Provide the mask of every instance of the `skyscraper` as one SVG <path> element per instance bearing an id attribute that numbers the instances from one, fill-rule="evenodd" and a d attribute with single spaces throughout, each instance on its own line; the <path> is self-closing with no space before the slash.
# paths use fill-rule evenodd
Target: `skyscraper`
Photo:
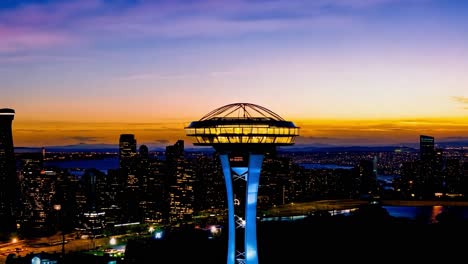
<path id="1" fill-rule="evenodd" d="M 119 157 L 120 167 L 122 168 L 128 160 L 136 156 L 137 152 L 136 151 L 136 140 L 134 135 L 132 134 L 122 134 L 120 135 L 119 146 Z"/>
<path id="2" fill-rule="evenodd" d="M 145 145 L 141 145 L 139 149 L 139 155 L 141 159 L 146 159 L 147 161 L 149 154 L 149 150 L 147 146 Z"/>
<path id="3" fill-rule="evenodd" d="M 420 186 L 416 192 L 419 193 L 426 198 L 432 198 L 437 190 L 437 182 L 435 172 L 435 160 L 436 154 L 434 141 L 434 137 L 424 135 L 420 135 L 420 169 L 419 178 L 417 181 Z"/>
<path id="4" fill-rule="evenodd" d="M 85 230 L 93 235 L 100 234 L 104 227 L 105 212 L 102 209 L 105 202 L 106 175 L 100 171 L 96 169 L 87 169 L 81 179 L 82 189 L 81 191 L 85 194 L 86 199 L 86 203 L 83 208 L 83 213 L 80 219 L 81 224 L 81 228 L 84 228 Z"/>
<path id="5" fill-rule="evenodd" d="M 184 156 L 184 140 L 178 140 L 174 145 L 166 147 L 166 158 L 168 178 L 169 202 L 169 223 L 172 225 L 177 225 L 182 222 L 186 223 L 192 221 L 193 211 L 193 171 L 190 169 Z"/>
<path id="6" fill-rule="evenodd" d="M 424 135 L 420 135 L 420 157 L 421 161 L 425 162 L 426 161 L 431 162 L 435 159 L 434 137 Z"/>
<path id="7" fill-rule="evenodd" d="M 375 195 L 377 190 L 377 180 L 376 178 L 377 174 L 376 163 L 376 159 L 372 160 L 361 160 L 356 167 L 358 175 L 357 176 L 359 192 L 362 198 L 372 198 L 372 195 Z"/>
<path id="8" fill-rule="evenodd" d="M 14 118 L 15 111 L 12 109 L 5 108 L 0 110 L 0 233 L 10 233 L 16 231 L 15 206 L 16 202 L 16 198 L 18 194 L 17 189 L 17 183 L 16 168 L 12 132 L 12 122 Z"/>
<path id="9" fill-rule="evenodd" d="M 139 221 L 138 202 L 139 204 L 139 188 L 140 182 L 137 174 L 138 164 L 138 158 L 136 148 L 136 140 L 134 134 L 121 134 L 119 144 L 119 161 L 120 165 L 119 172 L 119 178 L 123 183 L 124 188 L 121 201 L 123 210 L 128 222 L 132 222 Z"/>

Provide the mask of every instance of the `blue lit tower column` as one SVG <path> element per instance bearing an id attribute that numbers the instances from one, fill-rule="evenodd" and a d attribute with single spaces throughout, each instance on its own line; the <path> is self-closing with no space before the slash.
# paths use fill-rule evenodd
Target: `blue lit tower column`
<path id="1" fill-rule="evenodd" d="M 256 210 L 258 189 L 264 153 L 275 151 L 276 146 L 286 146 L 294 144 L 295 137 L 299 135 L 299 129 L 291 121 L 286 121 L 275 113 L 261 106 L 247 103 L 234 103 L 215 109 L 197 121 L 191 122 L 189 126 L 185 128 L 187 135 L 195 138 L 194 145 L 205 146 L 213 146 L 219 154 L 223 170 L 227 193 L 228 219 L 228 241 L 227 264 L 235 264 L 258 264 L 256 232 Z"/>
<path id="2" fill-rule="evenodd" d="M 17 193 L 17 185 L 16 168 L 12 132 L 12 122 L 14 118 L 15 110 L 5 108 L 0 110 L 0 233 L 8 234 L 16 231 L 15 208 Z"/>

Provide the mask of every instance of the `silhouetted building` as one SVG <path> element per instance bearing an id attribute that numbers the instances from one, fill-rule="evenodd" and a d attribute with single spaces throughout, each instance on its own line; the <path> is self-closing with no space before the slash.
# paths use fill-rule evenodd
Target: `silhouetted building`
<path id="1" fill-rule="evenodd" d="M 100 234 L 105 226 L 105 213 L 102 209 L 103 205 L 106 201 L 105 190 L 107 186 L 106 181 L 106 175 L 100 171 L 96 169 L 87 169 L 81 179 L 82 191 L 86 198 L 86 202 L 83 206 L 82 212 L 80 215 L 80 221 L 79 228 L 85 233 L 93 235 Z"/>
<path id="2" fill-rule="evenodd" d="M 434 137 L 422 135 L 420 137 L 420 174 L 417 180 L 421 186 L 420 191 L 422 198 L 433 198 L 435 193 L 439 190 L 437 183 L 435 164 L 435 150 Z"/>
<path id="3" fill-rule="evenodd" d="M 21 217 L 22 223 L 22 229 L 25 233 L 36 236 L 47 235 L 51 232 L 52 224 L 51 219 L 55 218 L 53 208 L 54 203 L 53 200 L 56 189 L 56 171 L 45 171 L 43 170 L 33 162 L 26 163 L 21 171 L 22 207 L 22 212 Z"/>
<path id="4" fill-rule="evenodd" d="M 446 160 L 443 172 L 444 178 L 444 188 L 446 195 L 454 197 L 458 196 L 463 194 L 463 174 L 461 165 L 459 159 L 451 158 Z"/>
<path id="5" fill-rule="evenodd" d="M 398 186 L 401 193 L 401 198 L 420 198 L 422 190 L 422 182 L 420 182 L 420 161 L 410 161 L 402 163 L 402 169 L 400 185 Z"/>
<path id="6" fill-rule="evenodd" d="M 136 140 L 133 134 L 120 134 L 119 155 L 119 161 L 120 167 L 119 169 L 120 179 L 125 181 L 124 185 L 123 196 L 121 200 L 123 212 L 128 222 L 135 222 L 140 221 L 139 202 L 139 190 L 140 180 L 137 173 L 138 167 L 138 158 L 136 150 Z"/>
<path id="7" fill-rule="evenodd" d="M 149 155 L 149 150 L 147 146 L 145 145 L 141 145 L 139 148 L 139 155 L 141 159 L 148 159 Z"/>
<path id="8" fill-rule="evenodd" d="M 119 142 L 119 168 L 121 172 L 126 178 L 130 175 L 134 175 L 136 168 L 136 159 L 137 154 L 136 149 L 136 140 L 133 134 L 121 134 Z"/>
<path id="9" fill-rule="evenodd" d="M 56 169 L 57 176 L 55 184 L 55 188 L 56 192 L 53 198 L 53 205 L 60 205 L 59 220 L 60 223 L 58 224 L 56 229 L 60 228 L 62 230 L 66 233 L 73 231 L 78 224 L 78 220 L 76 216 L 80 211 L 77 204 L 77 199 L 76 199 L 79 186 L 79 179 L 75 176 L 69 173 L 67 169 L 62 170 Z"/>
<path id="10" fill-rule="evenodd" d="M 111 225 L 126 223 L 127 216 L 123 212 L 122 208 L 124 203 L 125 198 L 125 194 L 124 190 L 125 186 L 125 179 L 122 179 L 122 175 L 119 170 L 111 169 L 107 171 L 106 180 L 106 187 L 103 196 L 106 197 L 102 205 L 102 209 L 105 213 L 105 221 L 107 225 Z"/>
<path id="11" fill-rule="evenodd" d="M 359 192 L 361 198 L 369 198 L 376 194 L 377 187 L 376 170 L 376 161 L 372 160 L 361 160 L 356 168 Z"/>
<path id="12" fill-rule="evenodd" d="M 14 118 L 15 110 L 4 108 L 0 110 L 0 186 L 0 234 L 5 233 L 7 234 L 16 231 L 16 218 L 15 220 L 18 193 L 17 182 L 16 167 L 12 131 L 12 122 Z"/>
<path id="13" fill-rule="evenodd" d="M 428 161 L 432 162 L 434 160 L 435 156 L 435 148 L 434 137 L 430 136 L 422 135 L 420 137 L 420 160 L 424 162 Z"/>
<path id="14" fill-rule="evenodd" d="M 442 193 L 446 192 L 447 182 L 446 176 L 447 176 L 444 171 L 445 169 L 445 165 L 446 165 L 444 161 L 443 149 L 439 148 L 435 149 L 434 150 L 434 159 L 432 164 L 431 165 L 432 172 L 434 180 L 433 179 L 434 185 L 434 191 L 438 193 Z"/>
<path id="15" fill-rule="evenodd" d="M 177 225 L 180 223 L 188 223 L 192 221 L 193 213 L 193 173 L 184 156 L 184 140 L 178 140 L 174 145 L 166 147 L 166 157 L 169 197 L 168 195 L 169 203 L 169 223 L 172 225 Z"/>
<path id="16" fill-rule="evenodd" d="M 213 157 L 201 155 L 193 159 L 192 163 L 194 175 L 194 208 L 195 212 L 210 210 L 214 211 L 226 208 L 225 203 L 225 199 L 226 195 L 223 176 L 218 156 L 215 153 Z"/>
<path id="17" fill-rule="evenodd" d="M 169 206 L 167 202 L 167 197 L 168 193 L 166 183 L 167 180 L 166 175 L 166 165 L 163 160 L 154 159 L 148 160 L 142 159 L 140 165 L 141 179 L 140 190 L 141 196 L 139 204 L 140 211 L 142 215 L 142 220 L 147 223 L 165 224 L 168 217 Z"/>

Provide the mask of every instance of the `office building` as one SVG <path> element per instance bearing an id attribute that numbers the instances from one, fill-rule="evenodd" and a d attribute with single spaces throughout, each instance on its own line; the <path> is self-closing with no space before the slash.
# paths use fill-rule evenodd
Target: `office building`
<path id="1" fill-rule="evenodd" d="M 420 160 L 424 162 L 428 161 L 432 162 L 434 160 L 435 156 L 435 143 L 434 137 L 430 136 L 422 135 L 420 135 Z"/>
<path id="2" fill-rule="evenodd" d="M 140 180 L 138 176 L 138 160 L 135 135 L 131 134 L 121 134 L 119 144 L 119 179 L 125 182 L 123 184 L 124 188 L 121 197 L 121 206 L 123 210 L 127 222 L 136 222 L 140 220 L 139 205 L 139 190 Z"/>
<path id="3" fill-rule="evenodd" d="M 15 112 L 13 109 L 4 108 L 0 110 L 0 186 L 0 233 L 7 234 L 16 231 L 16 220 L 15 218 L 18 193 L 16 167 L 12 131 L 12 122 L 14 118 Z"/>
<path id="4" fill-rule="evenodd" d="M 168 187 L 169 211 L 169 223 L 175 227 L 181 223 L 189 223 L 192 221 L 193 213 L 193 202 L 194 198 L 193 193 L 193 173 L 184 156 L 184 140 L 178 140 L 174 145 L 166 147 L 167 180 Z"/>

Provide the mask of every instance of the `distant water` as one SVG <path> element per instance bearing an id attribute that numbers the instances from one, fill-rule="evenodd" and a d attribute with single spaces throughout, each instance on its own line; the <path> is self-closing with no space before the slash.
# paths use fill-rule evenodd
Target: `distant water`
<path id="1" fill-rule="evenodd" d="M 98 159 L 86 160 L 82 160 L 60 161 L 55 161 L 45 162 L 45 167 L 58 167 L 64 169 L 89 169 L 94 168 L 103 171 L 107 172 L 107 170 L 112 169 L 119 169 L 119 161 L 118 157 L 113 157 L 111 158 Z"/>
<path id="2" fill-rule="evenodd" d="M 301 163 L 297 165 L 299 165 L 306 169 L 351 169 L 354 167 L 350 166 L 344 166 L 333 164 L 329 164 L 311 163 Z"/>
<path id="3" fill-rule="evenodd" d="M 398 218 L 405 218 L 417 221 L 423 223 L 437 223 L 437 216 L 442 213 L 450 210 L 458 219 L 468 220 L 468 207 L 464 206 L 453 207 L 445 206 L 381 206 L 386 209 L 390 216 Z M 306 217 L 306 215 L 296 215 L 294 216 L 272 217 L 267 217 L 262 219 L 262 221 L 293 221 L 302 219 Z M 354 208 L 352 209 L 338 210 L 328 211 L 333 215 L 349 215 L 353 211 L 359 208 Z"/>
<path id="4" fill-rule="evenodd" d="M 386 209 L 389 214 L 394 217 L 401 217 L 428 223 L 436 223 L 438 215 L 444 212 L 451 212 L 451 215 L 459 219 L 468 220 L 468 207 L 464 206 L 381 206 Z"/>

